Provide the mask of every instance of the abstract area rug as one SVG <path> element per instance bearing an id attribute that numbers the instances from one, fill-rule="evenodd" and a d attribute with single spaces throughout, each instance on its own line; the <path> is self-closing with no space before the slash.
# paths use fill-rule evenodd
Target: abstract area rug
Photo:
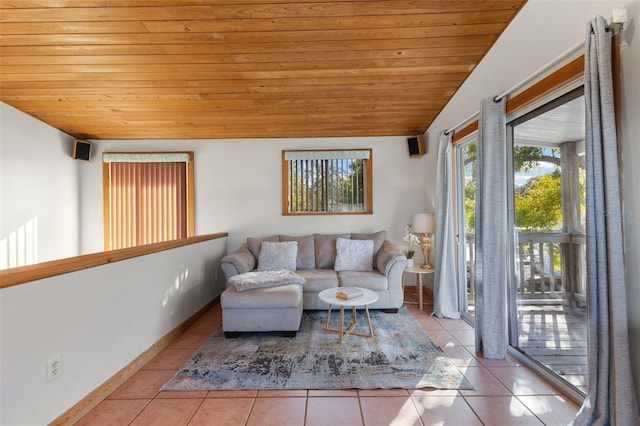
<path id="1" fill-rule="evenodd" d="M 324 330 L 327 312 L 323 311 L 307 311 L 303 313 L 300 329 L 295 338 L 284 337 L 279 333 L 246 333 L 237 338 L 225 339 L 221 329 L 216 330 L 175 375 L 160 389 L 175 391 L 265 389 L 386 389 L 394 388 L 413 389 L 429 387 L 443 389 L 474 389 L 471 385 L 407 310 L 404 306 L 397 314 L 378 311 L 370 311 L 375 337 L 348 335 L 341 346 L 338 342 L 338 334 Z M 358 330 L 367 330 L 365 311 L 358 311 Z M 339 311 L 333 310 L 330 327 L 338 327 Z M 345 326 L 351 323 L 351 313 L 345 309 Z"/>

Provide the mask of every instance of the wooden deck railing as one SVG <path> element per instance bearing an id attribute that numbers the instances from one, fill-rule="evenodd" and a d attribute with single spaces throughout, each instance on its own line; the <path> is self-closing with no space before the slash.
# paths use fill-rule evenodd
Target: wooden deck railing
<path id="1" fill-rule="evenodd" d="M 516 258 L 516 285 L 519 299 L 564 299 L 568 298 L 579 304 L 584 303 L 586 275 L 584 270 L 585 258 L 585 236 L 581 234 L 553 233 L 518 233 L 518 240 Z M 473 266 L 475 259 L 475 234 L 467 234 L 466 238 L 467 268 L 467 294 L 472 296 L 475 292 L 475 280 Z"/>

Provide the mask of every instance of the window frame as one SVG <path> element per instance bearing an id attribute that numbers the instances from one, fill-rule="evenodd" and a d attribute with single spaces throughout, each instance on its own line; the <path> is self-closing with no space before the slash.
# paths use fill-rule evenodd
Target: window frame
<path id="1" fill-rule="evenodd" d="M 370 148 L 354 148 L 350 149 L 324 149 L 302 150 L 282 150 L 281 158 L 282 180 L 282 216 L 308 216 L 355 215 L 368 215 L 373 214 L 373 150 Z M 290 203 L 289 197 L 290 191 L 289 162 L 286 158 L 287 153 L 297 153 L 347 152 L 351 151 L 369 151 L 369 158 L 365 160 L 363 169 L 364 173 L 364 211 L 332 212 L 321 212 L 317 211 L 311 212 L 291 212 L 289 207 Z"/>
<path id="2" fill-rule="evenodd" d="M 103 174 L 103 239 L 104 251 L 112 250 L 110 247 L 110 195 L 110 169 L 109 162 L 104 161 L 105 155 L 158 156 L 188 155 L 189 159 L 186 163 L 186 220 L 187 238 L 195 236 L 195 200 L 194 177 L 194 151 L 154 151 L 152 152 L 103 152 L 102 170 Z"/>

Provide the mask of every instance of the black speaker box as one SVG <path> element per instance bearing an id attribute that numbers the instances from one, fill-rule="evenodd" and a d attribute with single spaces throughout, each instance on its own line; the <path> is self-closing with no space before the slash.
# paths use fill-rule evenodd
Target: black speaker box
<path id="1" fill-rule="evenodd" d="M 76 160 L 89 161 L 91 160 L 92 144 L 91 142 L 83 140 L 75 139 L 74 144 L 72 157 Z"/>
<path id="2" fill-rule="evenodd" d="M 417 135 L 419 136 L 414 136 L 407 138 L 409 153 L 410 157 L 417 157 L 421 156 L 425 154 L 425 148 L 424 139 L 423 135 Z"/>

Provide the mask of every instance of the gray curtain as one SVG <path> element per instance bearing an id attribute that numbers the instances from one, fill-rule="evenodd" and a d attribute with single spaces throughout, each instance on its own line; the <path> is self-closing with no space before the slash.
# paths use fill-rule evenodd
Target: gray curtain
<path id="1" fill-rule="evenodd" d="M 508 257 L 507 194 L 506 188 L 508 163 L 507 158 L 506 123 L 505 111 L 506 98 L 496 102 L 491 98 L 486 98 L 481 104 L 479 118 L 477 161 L 476 228 L 476 262 L 475 266 L 476 286 L 475 302 L 476 306 L 475 320 L 476 350 L 482 351 L 485 358 L 505 359 L 507 351 L 508 324 L 507 319 L 507 261 Z"/>
<path id="2" fill-rule="evenodd" d="M 436 183 L 435 240 L 434 249 L 435 253 L 434 272 L 434 308 L 433 315 L 446 318 L 455 319 L 460 319 L 459 294 L 455 257 L 456 252 L 452 205 L 452 161 L 451 157 L 452 151 L 452 133 L 440 132 L 438 140 L 438 149 Z"/>
<path id="3" fill-rule="evenodd" d="M 611 63 L 611 33 L 607 31 L 606 21 L 601 17 L 596 17 L 587 27 L 584 82 L 585 88 L 586 122 L 586 225 L 588 342 L 589 364 L 589 384 L 587 396 L 574 422 L 578 425 L 640 425 L 640 418 L 633 383 L 629 354 L 623 245 L 622 212 L 619 182 L 618 156 Z"/>

